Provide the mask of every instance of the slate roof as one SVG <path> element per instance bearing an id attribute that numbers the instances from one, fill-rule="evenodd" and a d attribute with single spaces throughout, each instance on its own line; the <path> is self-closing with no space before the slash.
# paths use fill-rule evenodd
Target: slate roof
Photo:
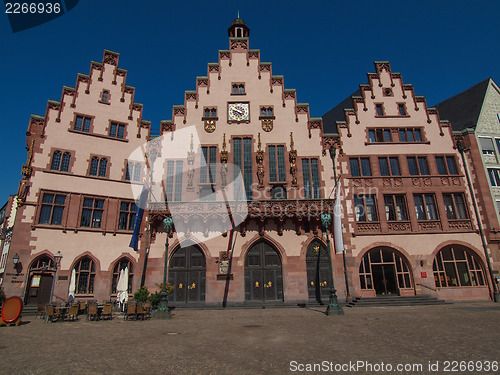
<path id="1" fill-rule="evenodd" d="M 354 109 L 354 104 L 351 96 L 361 96 L 361 91 L 358 89 L 335 107 L 333 108 L 322 116 L 323 124 L 323 130 L 325 134 L 338 134 L 338 128 L 336 122 L 339 121 L 346 121 L 344 109 Z"/>
<path id="2" fill-rule="evenodd" d="M 475 129 L 477 123 L 488 86 L 491 78 L 489 78 L 472 87 L 434 106 L 438 111 L 441 120 L 449 120 L 451 123 L 453 131 L 454 130 L 460 131 L 467 128 Z"/>

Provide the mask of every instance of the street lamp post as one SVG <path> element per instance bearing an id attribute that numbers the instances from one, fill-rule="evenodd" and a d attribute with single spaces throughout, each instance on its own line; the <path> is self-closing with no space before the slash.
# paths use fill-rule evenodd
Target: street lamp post
<path id="1" fill-rule="evenodd" d="M 163 221 L 163 225 L 166 232 L 165 252 L 164 269 L 163 278 L 163 282 L 161 294 L 161 299 L 157 310 L 154 315 L 154 319 L 171 319 L 171 314 L 168 305 L 168 297 L 166 289 L 167 283 L 168 257 L 169 237 L 169 233 L 173 226 L 173 222 L 172 218 L 165 218 Z"/>
<path id="2" fill-rule="evenodd" d="M 52 285 L 50 297 L 50 303 L 54 302 L 53 301 L 54 287 L 56 282 L 58 267 L 62 258 L 62 255 L 60 251 L 58 251 L 54 256 L 54 261 L 55 271 L 53 280 Z"/>
<path id="3" fill-rule="evenodd" d="M 339 305 L 335 287 L 334 286 L 334 282 L 332 261 L 330 241 L 329 237 L 328 230 L 331 224 L 331 214 L 322 214 L 321 219 L 322 225 L 326 233 L 327 249 L 329 263 L 330 277 L 330 289 L 329 304 L 326 311 L 326 315 L 330 316 L 337 315 L 344 315 L 344 312 L 341 306 Z"/>

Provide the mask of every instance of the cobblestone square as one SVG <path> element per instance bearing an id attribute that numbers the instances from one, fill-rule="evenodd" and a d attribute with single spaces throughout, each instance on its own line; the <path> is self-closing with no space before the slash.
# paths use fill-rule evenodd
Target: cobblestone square
<path id="1" fill-rule="evenodd" d="M 355 373 L 444 374 L 445 361 L 500 361 L 500 306 L 493 303 L 458 303 L 438 306 L 345 308 L 345 316 L 325 317 L 323 308 L 280 308 L 212 310 L 174 310 L 172 320 L 125 321 L 118 315 L 111 321 L 87 321 L 83 315 L 77 322 L 58 322 L 49 324 L 32 316 L 25 317 L 20 327 L 0 327 L 0 374 L 242 374 L 320 373 L 320 364 L 331 366 L 326 373 Z M 361 367 L 354 371 L 337 367 L 358 361 L 374 366 L 371 371 Z M 423 366 L 415 371 L 396 371 L 397 364 Z M 454 371 L 453 374 L 488 373 L 500 373 L 496 371 Z M 434 364 L 438 361 L 438 371 L 429 371 L 429 363 Z M 392 371 L 387 371 L 387 365 L 392 365 Z M 380 371 L 383 362 L 385 371 Z"/>

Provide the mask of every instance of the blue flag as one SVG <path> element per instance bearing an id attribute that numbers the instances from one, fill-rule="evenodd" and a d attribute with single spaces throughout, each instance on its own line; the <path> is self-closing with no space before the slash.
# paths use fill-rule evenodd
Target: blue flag
<path id="1" fill-rule="evenodd" d="M 139 234 L 143 216 L 147 202 L 149 192 L 146 186 L 144 186 L 140 196 L 139 202 L 137 206 L 137 211 L 135 219 L 134 228 L 133 234 L 130 242 L 129 247 L 133 248 L 136 251 L 138 251 Z"/>

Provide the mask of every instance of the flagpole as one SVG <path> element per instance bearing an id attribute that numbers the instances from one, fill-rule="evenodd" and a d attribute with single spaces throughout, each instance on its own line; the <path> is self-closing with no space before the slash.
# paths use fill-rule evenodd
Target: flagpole
<path id="1" fill-rule="evenodd" d="M 141 279 L 141 289 L 145 283 L 146 272 L 149 252 L 149 246 L 150 222 L 149 211 L 151 200 L 153 172 L 153 167 L 156 157 L 156 150 L 151 150 L 149 158 L 151 159 L 149 163 L 150 177 L 148 192 L 147 204 L 145 210 L 147 215 L 146 220 L 146 235 L 145 254 L 143 272 Z M 146 162 L 148 162 L 148 158 L 146 158 Z"/>
<path id="2" fill-rule="evenodd" d="M 330 147 L 329 151 L 331 160 L 332 160 L 332 166 L 334 174 L 334 178 L 336 182 L 334 190 L 335 189 L 339 188 L 339 187 L 341 176 L 339 176 L 337 180 L 337 175 L 335 165 L 336 150 L 334 147 Z M 344 248 L 342 252 L 343 258 L 343 264 L 345 280 L 346 294 L 346 301 L 350 299 L 351 298 L 350 293 L 349 287 L 347 270 L 346 261 L 345 249 Z M 335 198 L 338 199 L 339 195 L 338 193 Z M 338 214 L 340 215 L 340 211 Z"/>

